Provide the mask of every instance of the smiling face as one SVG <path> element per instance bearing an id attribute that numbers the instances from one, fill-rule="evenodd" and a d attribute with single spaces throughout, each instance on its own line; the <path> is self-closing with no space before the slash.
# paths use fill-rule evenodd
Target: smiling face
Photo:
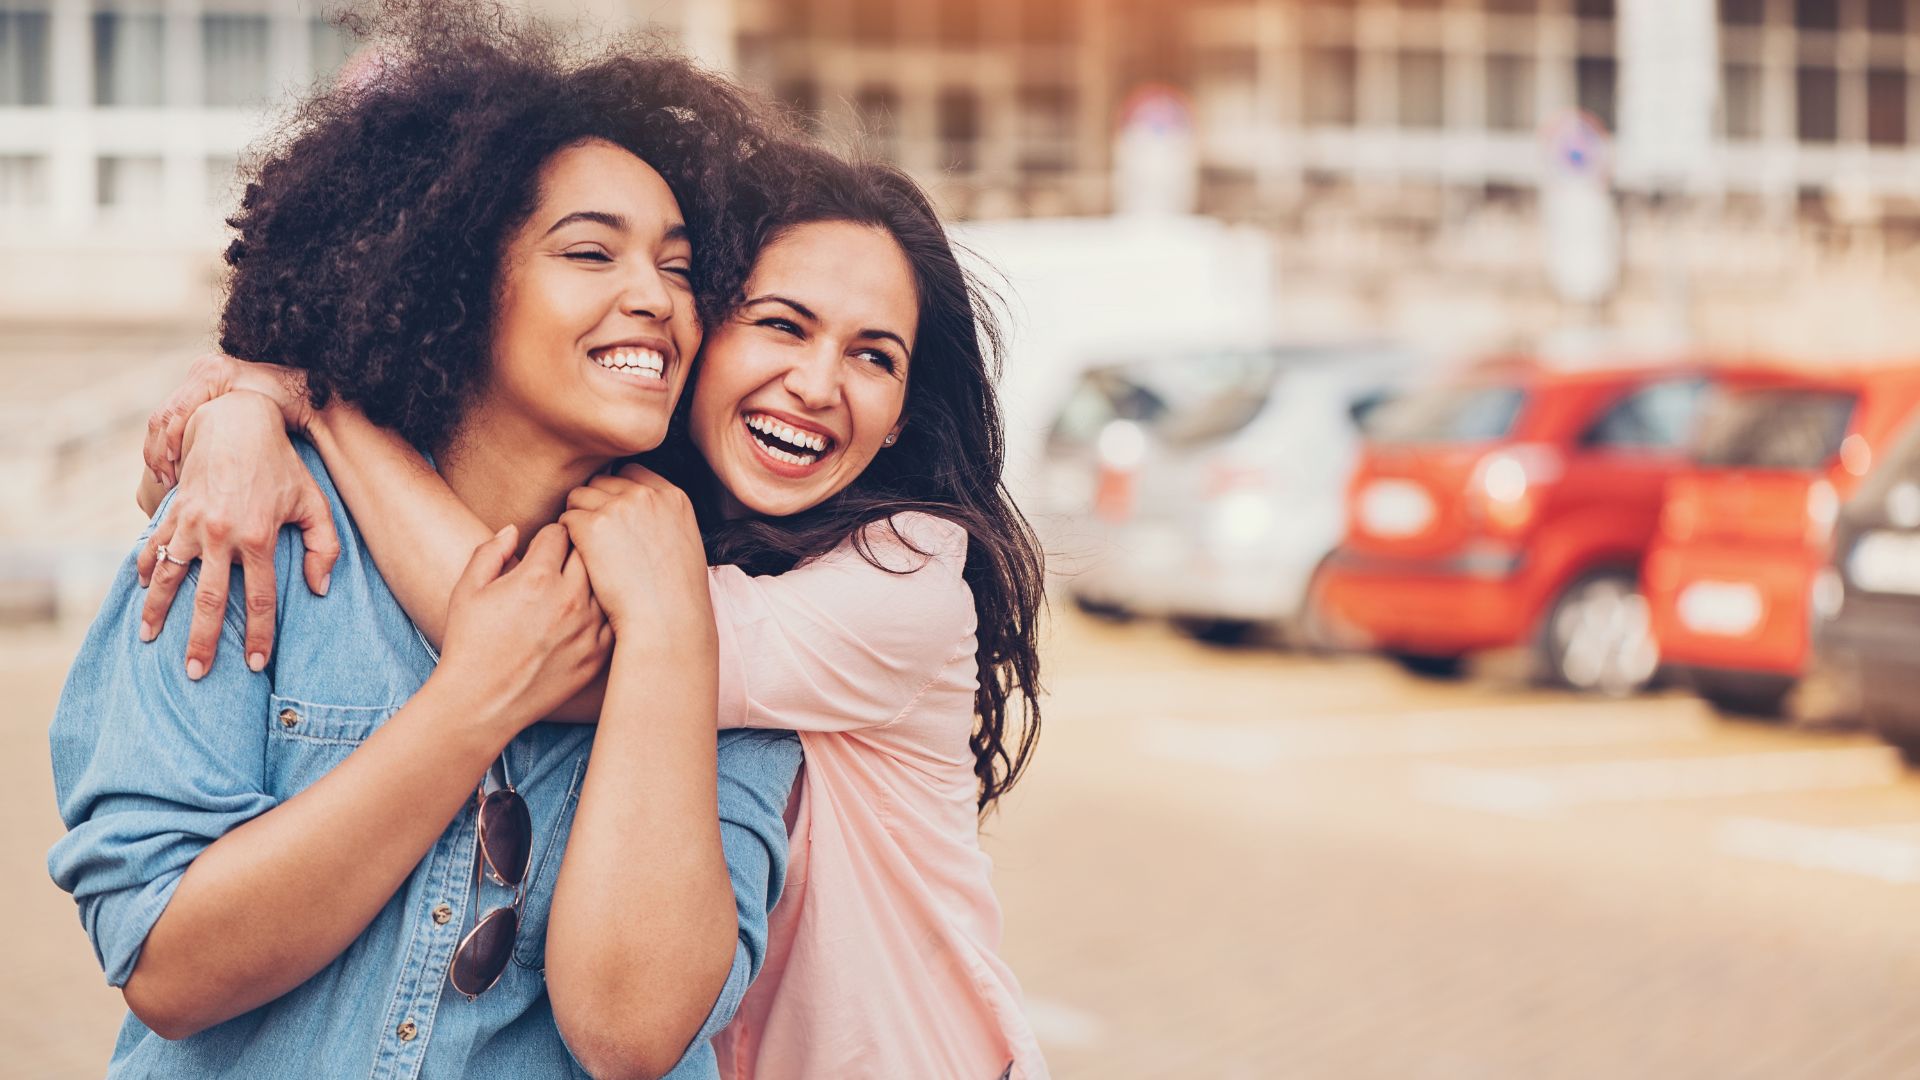
<path id="1" fill-rule="evenodd" d="M 702 337 L 689 278 L 692 253 L 678 202 L 662 177 L 639 157 L 609 142 L 589 140 L 556 152 L 542 168 L 536 208 L 508 241 L 493 335 L 493 364 L 471 429 L 489 439 L 542 441 L 576 459 L 614 458 L 658 447 Z"/>
<path id="2" fill-rule="evenodd" d="M 814 507 L 852 483 L 900 429 L 918 317 L 918 299 L 912 267 L 898 243 L 884 229 L 836 220 L 795 226 L 766 246 L 753 267 L 740 310 L 709 335 L 692 403 L 691 436 L 728 496 L 729 513 L 783 517 Z"/>

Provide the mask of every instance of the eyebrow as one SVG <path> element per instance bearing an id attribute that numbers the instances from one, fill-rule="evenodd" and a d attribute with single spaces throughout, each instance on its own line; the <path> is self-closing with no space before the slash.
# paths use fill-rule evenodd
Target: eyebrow
<path id="1" fill-rule="evenodd" d="M 631 224 L 625 216 L 616 213 L 601 211 L 577 211 L 561 217 L 542 235 L 550 235 L 568 225 L 584 222 L 599 224 L 621 232 L 631 231 Z M 676 222 L 665 231 L 662 238 L 663 242 L 688 239 L 688 229 L 684 222 Z"/>
<path id="2" fill-rule="evenodd" d="M 819 318 L 814 312 L 803 304 L 790 298 L 774 294 L 764 294 L 747 301 L 747 307 L 766 302 L 780 303 L 792 309 L 806 319 L 817 322 Z M 856 337 L 886 339 L 897 343 L 903 351 L 911 355 L 912 349 L 901 336 L 891 331 L 877 328 L 864 328 L 857 332 Z"/>

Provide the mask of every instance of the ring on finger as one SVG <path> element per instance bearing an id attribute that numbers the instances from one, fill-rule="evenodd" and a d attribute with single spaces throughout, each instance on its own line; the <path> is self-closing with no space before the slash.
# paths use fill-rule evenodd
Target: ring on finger
<path id="1" fill-rule="evenodd" d="M 190 566 L 192 560 L 177 558 L 170 553 L 168 545 L 163 544 L 158 546 L 156 553 L 157 558 L 161 561 L 184 567 Z"/>

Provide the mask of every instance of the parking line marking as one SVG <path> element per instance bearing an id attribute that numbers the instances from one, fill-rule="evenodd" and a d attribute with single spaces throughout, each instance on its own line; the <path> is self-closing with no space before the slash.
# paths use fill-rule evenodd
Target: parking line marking
<path id="1" fill-rule="evenodd" d="M 1543 817 L 1571 805 L 1688 800 L 1771 793 L 1868 787 L 1895 783 L 1903 774 L 1898 753 L 1891 748 L 1870 746 L 1694 758 L 1585 762 L 1512 769 L 1488 769 L 1435 764 L 1422 765 L 1415 777 L 1416 793 L 1427 801 L 1522 817 Z"/>
<path id="2" fill-rule="evenodd" d="M 1371 756 L 1416 755 L 1495 750 L 1602 746 L 1654 742 L 1686 742 L 1707 738 L 1714 725 L 1693 702 L 1678 702 L 1622 716 L 1617 703 L 1565 703 L 1287 719 L 1255 727 L 1200 723 L 1175 717 L 1139 723 L 1137 740 L 1144 751 L 1167 759 L 1242 772 L 1258 772 L 1281 763 Z"/>
<path id="3" fill-rule="evenodd" d="M 1917 827 L 1911 824 L 1858 827 L 1827 827 L 1750 817 L 1725 819 L 1717 830 L 1716 847 L 1724 853 L 1751 859 L 1865 877 L 1896 884 L 1920 884 L 1920 843 L 1909 838 Z"/>

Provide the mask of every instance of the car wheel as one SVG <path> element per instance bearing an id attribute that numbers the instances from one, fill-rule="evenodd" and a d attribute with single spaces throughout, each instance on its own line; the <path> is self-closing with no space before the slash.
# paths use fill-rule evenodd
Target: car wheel
<path id="1" fill-rule="evenodd" d="M 1896 748 L 1909 765 L 1920 766 L 1920 714 L 1910 693 L 1902 693 L 1907 689 L 1882 676 L 1869 675 L 1861 680 L 1861 712 L 1866 723 L 1883 741 Z"/>
<path id="2" fill-rule="evenodd" d="M 1787 698 L 1798 681 L 1790 677 L 1761 674 L 1695 671 L 1689 680 L 1695 692 L 1720 713 L 1749 718 L 1776 719 L 1784 715 Z"/>
<path id="3" fill-rule="evenodd" d="M 1070 601 L 1077 610 L 1086 615 L 1102 621 L 1117 623 L 1129 622 L 1135 618 L 1134 614 L 1120 605 L 1094 599 L 1074 593 L 1070 593 Z"/>
<path id="4" fill-rule="evenodd" d="M 1437 679 L 1456 679 L 1463 676 L 1465 669 L 1465 657 L 1458 655 L 1439 655 L 1389 651 L 1386 655 L 1408 673 L 1424 678 Z"/>
<path id="5" fill-rule="evenodd" d="M 1538 637 L 1537 648 L 1540 671 L 1549 681 L 1578 690 L 1616 696 L 1627 696 L 1648 687 L 1658 670 L 1658 650 L 1651 629 L 1648 607 L 1634 574 L 1623 570 L 1604 570 L 1583 575 L 1567 587 L 1551 605 Z"/>
<path id="6" fill-rule="evenodd" d="M 1174 626 L 1183 633 L 1199 641 L 1209 644 L 1223 646 L 1236 646 L 1246 643 L 1252 635 L 1255 624 L 1243 620 L 1196 618 L 1177 618 L 1172 621 Z"/>

